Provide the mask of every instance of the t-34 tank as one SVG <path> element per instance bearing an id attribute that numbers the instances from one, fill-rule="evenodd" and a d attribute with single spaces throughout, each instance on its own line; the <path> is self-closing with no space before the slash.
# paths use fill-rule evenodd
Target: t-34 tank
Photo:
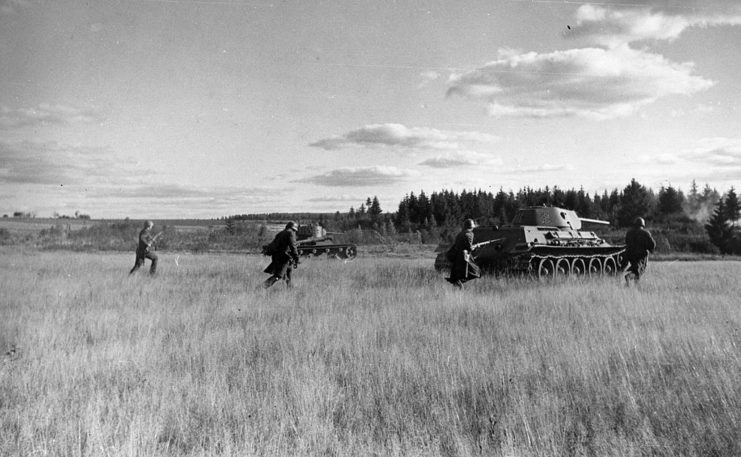
<path id="1" fill-rule="evenodd" d="M 614 274 L 621 268 L 621 254 L 625 247 L 611 245 L 593 232 L 582 229 L 582 223 L 610 225 L 605 221 L 581 218 L 573 211 L 556 207 L 530 207 L 519 210 L 512 223 L 501 227 L 491 226 L 474 227 L 474 249 L 473 254 L 475 261 L 484 271 L 496 274 L 526 274 L 541 278 L 562 275 L 580 275 L 597 276 L 605 274 Z M 447 247 L 440 246 L 434 267 L 439 271 L 449 269 L 450 265 L 446 257 Z"/>
<path id="2" fill-rule="evenodd" d="M 298 227 L 297 234 L 297 249 L 300 256 L 317 256 L 325 254 L 329 257 L 333 257 L 343 259 L 351 259 L 357 256 L 357 249 L 356 245 L 348 243 L 335 243 L 332 238 L 322 226 L 318 225 L 302 225 Z"/>

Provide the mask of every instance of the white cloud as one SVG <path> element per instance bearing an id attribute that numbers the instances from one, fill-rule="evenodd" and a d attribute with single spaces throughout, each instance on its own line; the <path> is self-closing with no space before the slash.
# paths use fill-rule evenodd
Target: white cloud
<path id="1" fill-rule="evenodd" d="M 658 164 L 663 165 L 675 165 L 683 163 L 684 159 L 680 155 L 669 153 L 663 153 L 656 155 L 650 155 L 644 154 L 639 156 L 636 161 L 637 164 L 644 165 Z"/>
<path id="2" fill-rule="evenodd" d="M 396 147 L 420 149 L 457 149 L 460 142 L 489 143 L 498 141 L 499 137 L 479 132 L 466 132 L 446 131 L 421 127 L 408 127 L 401 124 L 391 123 L 367 125 L 342 135 L 320 140 L 309 145 L 327 150 L 333 150 L 354 147 Z"/>
<path id="3" fill-rule="evenodd" d="M 267 201 L 286 194 L 291 189 L 283 188 L 279 189 L 263 187 L 208 186 L 200 186 L 165 183 L 159 184 L 129 184 L 117 186 L 101 186 L 94 188 L 93 196 L 101 198 L 136 199 L 154 199 L 160 201 L 173 200 L 183 202 L 194 200 L 198 201 L 257 202 Z"/>
<path id="4" fill-rule="evenodd" d="M 0 107 L 0 129 L 6 130 L 27 127 L 36 127 L 46 125 L 65 125 L 78 122 L 85 123 L 99 122 L 103 117 L 96 111 L 92 109 L 82 109 L 74 107 L 61 105 L 41 104 L 39 106 L 31 108 L 11 109 L 5 106 Z"/>
<path id="5" fill-rule="evenodd" d="M 466 166 L 496 166 L 502 164 L 502 160 L 498 158 L 485 154 L 471 151 L 467 152 L 460 151 L 437 156 L 422 161 L 419 165 L 435 168 L 452 168 Z"/>
<path id="6" fill-rule="evenodd" d="M 660 55 L 622 46 L 609 49 L 593 48 L 573 49 L 542 54 L 534 52 L 521 54 L 502 49 L 498 59 L 468 73 L 452 76 L 448 95 L 458 95 L 487 102 L 491 116 L 550 117 L 578 116 L 599 119 L 615 118 L 631 114 L 661 97 L 672 95 L 688 95 L 710 88 L 714 82 L 692 74 L 693 63 L 672 63 Z"/>
<path id="7" fill-rule="evenodd" d="M 719 137 L 715 138 L 708 138 L 701 140 L 695 148 L 683 156 L 701 165 L 706 165 L 720 167 L 741 167 L 741 138 L 730 138 Z"/>
<path id="8" fill-rule="evenodd" d="M 370 186 L 391 184 L 403 181 L 409 178 L 420 175 L 417 172 L 389 166 L 376 166 L 374 167 L 349 167 L 332 170 L 326 173 L 309 177 L 295 182 L 302 182 L 325 186 L 337 187 L 346 186 Z"/>
<path id="9" fill-rule="evenodd" d="M 538 166 L 525 168 L 520 168 L 508 170 L 507 169 L 506 173 L 515 173 L 519 174 L 536 173 L 548 173 L 555 172 L 572 171 L 575 169 L 573 165 L 569 164 L 550 164 L 546 163 Z"/>
<path id="10" fill-rule="evenodd" d="M 354 202 L 365 202 L 368 196 L 341 194 L 338 195 L 322 196 L 310 198 L 306 199 L 307 202 L 318 203 L 331 203 Z"/>
<path id="11" fill-rule="evenodd" d="M 123 163 L 112 152 L 105 148 L 60 144 L 56 142 L 0 142 L 0 183 L 59 184 L 73 184 L 116 181 L 127 182 L 134 176 L 145 176 L 151 174 L 150 170 L 139 169 Z"/>
<path id="12" fill-rule="evenodd" d="M 693 27 L 706 27 L 724 25 L 741 25 L 741 7 L 737 1 L 723 0 L 685 1 L 682 5 L 672 2 L 652 0 L 635 2 L 631 4 L 621 3 L 612 5 L 606 4 L 583 4 L 577 11 L 575 23 L 566 34 L 567 37 L 585 37 L 596 43 L 608 46 L 616 46 L 621 44 L 647 40 L 675 40 L 687 29 Z"/>

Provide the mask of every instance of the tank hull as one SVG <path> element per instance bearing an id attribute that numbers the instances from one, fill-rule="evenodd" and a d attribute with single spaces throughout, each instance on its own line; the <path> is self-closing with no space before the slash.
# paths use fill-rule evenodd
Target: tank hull
<path id="1" fill-rule="evenodd" d="M 309 257 L 315 257 L 325 255 L 330 258 L 349 259 L 355 258 L 357 254 L 357 249 L 356 245 L 348 243 L 335 243 L 330 240 L 318 240 L 316 241 L 299 241 L 297 244 L 297 249 L 300 256 Z"/>

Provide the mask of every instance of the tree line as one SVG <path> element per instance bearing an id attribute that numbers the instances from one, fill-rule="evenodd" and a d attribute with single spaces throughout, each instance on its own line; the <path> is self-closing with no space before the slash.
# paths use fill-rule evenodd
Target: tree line
<path id="1" fill-rule="evenodd" d="M 694 220 L 703 221 L 721 199 L 721 193 L 707 185 L 701 190 L 694 181 L 687 196 L 681 189 L 670 186 L 662 186 L 657 193 L 634 179 L 624 188 L 591 195 L 582 189 L 562 189 L 556 186 L 540 188 L 525 187 L 516 192 L 500 190 L 496 193 L 478 190 L 456 192 L 447 190 L 427 194 L 423 191 L 406 195 L 400 202 L 395 217 L 395 224 L 399 230 L 458 226 L 463 219 L 472 218 L 480 224 L 504 225 L 510 222 L 520 208 L 532 206 L 557 206 L 576 211 L 581 217 L 605 220 L 618 227 L 629 227 L 637 216 L 662 222 L 676 220 L 683 221 Z"/>

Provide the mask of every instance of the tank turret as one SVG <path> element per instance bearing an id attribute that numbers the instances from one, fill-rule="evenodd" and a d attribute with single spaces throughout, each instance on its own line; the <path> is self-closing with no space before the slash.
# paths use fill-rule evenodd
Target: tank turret
<path id="1" fill-rule="evenodd" d="M 593 232 L 584 229 L 584 224 L 609 225 L 609 222 L 579 217 L 574 211 L 556 207 L 530 207 L 519 210 L 512 222 L 501 227 L 491 226 L 481 226 L 474 229 L 475 248 L 473 254 L 476 262 L 483 270 L 496 274 L 513 274 L 522 273 L 540 277 L 549 277 L 559 275 L 583 275 L 594 276 L 606 274 L 614 274 L 621 266 L 621 255 L 625 246 L 613 246 Z M 445 256 L 446 246 L 441 246 L 434 265 L 438 271 L 448 269 L 450 265 Z"/>

